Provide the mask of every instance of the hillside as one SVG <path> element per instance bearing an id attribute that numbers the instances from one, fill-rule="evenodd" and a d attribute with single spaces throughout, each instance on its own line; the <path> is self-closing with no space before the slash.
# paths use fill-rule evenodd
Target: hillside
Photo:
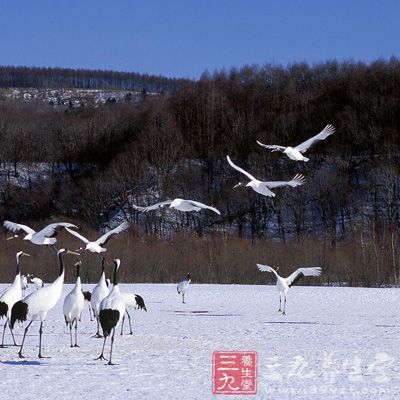
<path id="1" fill-rule="evenodd" d="M 152 92 L 148 92 L 145 90 L 139 91 L 88 89 L 68 89 L 62 88 L 58 89 L 20 88 L 4 88 L 0 90 L 0 98 L 4 101 L 11 100 L 9 101 L 21 100 L 25 102 L 38 102 L 56 108 L 72 110 L 70 109 L 85 107 L 97 107 L 103 104 L 110 103 L 139 103 L 144 97 L 157 95 L 160 93 Z"/>
<path id="2" fill-rule="evenodd" d="M 174 92 L 187 80 L 130 72 L 125 72 L 102 70 L 92 70 L 82 69 L 60 68 L 32 67 L 14 66 L 0 66 L 0 88 L 42 88 L 69 89 L 74 88 L 83 89 L 140 91 L 144 90 L 152 92 Z"/>
<path id="3" fill-rule="evenodd" d="M 327 62 L 313 66 L 295 64 L 285 68 L 276 66 L 248 67 L 206 74 L 197 82 L 184 82 L 176 92 L 165 92 L 155 95 L 139 91 L 135 92 L 134 101 L 127 101 L 125 91 L 73 89 L 4 89 L 0 102 L 1 218 L 40 225 L 51 219 L 71 219 L 87 231 L 113 226 L 124 217 L 134 224 L 130 235 L 137 245 L 132 253 L 115 243 L 115 248 L 132 263 L 143 262 L 146 266 L 138 276 L 127 279 L 169 281 L 178 263 L 195 264 L 201 281 L 254 283 L 260 280 L 254 269 L 255 262 L 263 261 L 289 270 L 292 265 L 323 265 L 325 282 L 375 285 L 399 283 L 400 270 L 399 235 L 400 220 L 399 139 L 400 62 L 396 59 L 368 64 Z M 275 198 L 265 198 L 248 189 L 232 187 L 243 177 L 227 164 L 226 155 L 243 168 L 262 179 L 289 179 L 299 172 L 305 175 L 307 183 L 301 187 L 277 189 Z M 309 163 L 295 163 L 278 153 L 272 153 L 256 144 L 256 140 L 273 144 L 297 144 L 320 131 L 328 123 L 335 125 L 336 133 L 311 149 Z M 179 214 L 166 211 L 143 215 L 134 210 L 132 204 L 148 205 L 164 198 L 192 198 L 217 207 L 223 213 L 221 217 L 205 212 L 198 214 Z M 107 100 L 84 102 L 84 106 L 74 107 L 74 100 L 90 95 Z M 61 106 L 55 106 L 58 95 L 62 99 Z"/>

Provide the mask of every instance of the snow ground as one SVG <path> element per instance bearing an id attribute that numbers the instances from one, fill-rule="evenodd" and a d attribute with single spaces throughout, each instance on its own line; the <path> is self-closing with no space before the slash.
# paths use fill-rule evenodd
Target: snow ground
<path id="1" fill-rule="evenodd" d="M 149 311 L 131 311 L 134 335 L 116 336 L 113 359 L 119 365 L 107 367 L 103 361 L 93 361 L 101 353 L 102 339 L 91 338 L 96 328 L 95 322 L 90 322 L 86 306 L 79 329 L 78 348 L 69 348 L 69 335 L 62 316 L 62 299 L 50 313 L 44 325 L 43 354 L 53 358 L 39 360 L 37 356 L 38 348 L 38 323 L 32 324 L 23 354 L 28 358 L 20 360 L 17 355 L 18 348 L 11 346 L 0 350 L 0 399 L 97 399 L 109 396 L 114 399 L 198 399 L 223 398 L 223 394 L 212 397 L 212 352 L 219 350 L 252 350 L 258 352 L 258 392 L 256 397 L 244 396 L 239 398 L 276 399 L 400 399 L 400 316 L 398 306 L 399 288 L 378 289 L 326 287 L 294 287 L 289 292 L 286 317 L 277 313 L 279 299 L 275 286 L 213 285 L 190 285 L 187 294 L 187 304 L 182 304 L 175 285 L 157 284 L 120 284 L 121 289 L 142 295 Z M 17 342 L 21 341 L 23 328 L 21 324 L 15 330 Z M 73 285 L 64 285 L 64 295 L 68 293 Z M 6 343 L 11 345 L 11 338 L 7 332 Z M 84 285 L 85 291 L 94 285 Z M 109 342 L 105 350 L 108 357 Z"/>

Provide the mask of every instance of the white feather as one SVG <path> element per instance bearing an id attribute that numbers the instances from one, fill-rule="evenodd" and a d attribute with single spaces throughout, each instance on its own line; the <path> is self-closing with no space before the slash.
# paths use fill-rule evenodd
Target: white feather
<path id="1" fill-rule="evenodd" d="M 91 304 L 95 317 L 97 317 L 98 318 L 100 310 L 100 304 L 104 298 L 108 296 L 109 292 L 109 289 L 107 285 L 104 272 L 102 272 L 100 279 L 96 286 L 94 288 L 92 292 L 91 300 Z"/>
<path id="2" fill-rule="evenodd" d="M 35 285 L 37 290 L 38 290 L 43 287 L 43 283 L 42 279 L 35 277 L 34 278 L 30 278 L 30 281 Z"/>

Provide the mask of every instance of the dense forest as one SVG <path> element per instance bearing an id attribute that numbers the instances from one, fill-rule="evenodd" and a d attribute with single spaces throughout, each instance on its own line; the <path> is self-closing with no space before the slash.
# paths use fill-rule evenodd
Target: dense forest
<path id="1" fill-rule="evenodd" d="M 0 66 L 0 88 L 59 88 L 102 89 L 114 89 L 130 91 L 136 91 L 144 90 L 154 92 L 176 92 L 180 86 L 186 80 L 129 72 L 122 72 L 103 70 L 69 69 L 65 68 L 55 68 Z"/>
<path id="2" fill-rule="evenodd" d="M 160 77 L 157 96 L 143 96 L 140 102 L 111 104 L 77 109 L 56 109 L 43 103 L 0 99 L 0 218 L 40 226 L 52 220 L 68 220 L 80 226 L 82 232 L 95 237 L 98 230 L 114 225 L 122 218 L 133 222 L 128 237 L 115 240 L 107 254 L 121 257 L 130 266 L 124 272 L 126 281 L 173 282 L 190 269 L 196 282 L 245 283 L 263 283 L 267 277 L 256 270 L 255 262 L 279 266 L 283 274 L 299 266 L 322 266 L 324 274 L 313 283 L 364 285 L 398 284 L 400 277 L 400 141 L 398 135 L 400 128 L 400 60 L 394 58 L 365 63 L 331 61 L 314 65 L 299 63 L 283 67 L 274 65 L 252 66 L 203 74 L 199 81 L 169 81 Z M 19 68 L 0 69 L 0 86 L 34 86 L 107 87 L 129 89 L 128 74 L 82 71 L 42 69 L 22 69 L 24 78 L 12 80 Z M 227 164 L 226 155 L 261 180 L 288 180 L 298 173 L 305 174 L 307 183 L 301 187 L 276 189 L 276 198 L 266 198 L 247 188 L 232 189 L 242 176 Z M 272 153 L 256 144 L 256 140 L 269 144 L 295 145 L 321 131 L 329 122 L 335 126 L 336 133 L 311 149 L 308 163 L 291 161 L 280 153 Z M 147 205 L 160 200 L 176 197 L 194 199 L 218 207 L 222 216 L 207 212 L 186 214 L 166 210 L 144 214 L 138 213 L 131 204 Z M 33 248 L 42 255 L 42 274 L 46 280 L 53 276 L 54 256 L 46 249 Z M 21 244 L 3 240 L 0 245 L 4 259 L 11 260 L 10 254 Z M 91 268 L 85 277 L 93 282 L 97 276 L 97 269 Z M 62 233 L 60 240 L 76 245 L 70 237 Z M 1 270 L 0 280 L 9 275 Z M 97 261 L 88 256 L 88 264 Z"/>

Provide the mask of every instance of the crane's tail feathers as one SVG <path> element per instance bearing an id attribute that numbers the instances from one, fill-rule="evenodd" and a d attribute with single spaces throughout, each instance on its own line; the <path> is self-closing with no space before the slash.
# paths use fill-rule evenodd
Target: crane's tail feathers
<path id="1" fill-rule="evenodd" d="M 0 318 L 1 318 L 7 315 L 8 309 L 8 304 L 4 302 L 0 302 Z"/>
<path id="2" fill-rule="evenodd" d="M 103 309 L 105 310 L 100 310 L 99 317 L 100 323 L 103 331 L 104 337 L 105 337 L 109 336 L 113 328 L 115 328 L 118 322 L 120 316 L 120 312 L 118 310 L 110 309 Z"/>
<path id="3" fill-rule="evenodd" d="M 89 291 L 82 291 L 83 295 L 84 295 L 84 299 L 89 302 L 91 301 L 91 292 Z"/>
<path id="4" fill-rule="evenodd" d="M 11 319 L 10 323 L 11 329 L 13 329 L 16 321 L 22 322 L 26 321 L 28 312 L 28 304 L 22 301 L 18 301 L 13 305 L 11 313 Z"/>
<path id="5" fill-rule="evenodd" d="M 146 311 L 147 313 L 147 309 L 145 305 L 144 300 L 140 295 L 135 294 L 136 301 L 137 303 L 137 307 L 138 309 L 142 309 Z"/>

